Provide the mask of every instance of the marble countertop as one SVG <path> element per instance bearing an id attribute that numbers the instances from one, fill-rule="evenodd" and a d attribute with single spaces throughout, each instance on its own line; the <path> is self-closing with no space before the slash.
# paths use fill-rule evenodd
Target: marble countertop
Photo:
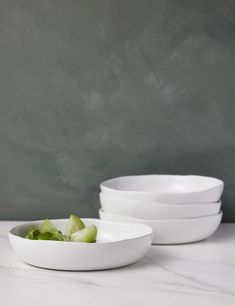
<path id="1" fill-rule="evenodd" d="M 208 306 L 235 305 L 235 224 L 222 224 L 216 233 L 208 240 L 192 244 L 169 246 L 152 246 L 148 254 L 142 260 L 135 264 L 127 267 L 112 270 L 91 272 L 65 272 L 42 269 L 27 265 L 19 260 L 13 252 L 8 242 L 7 233 L 9 229 L 20 222 L 1 221 L 0 226 L 0 305 L 5 306 L 50 305 L 62 306 L 71 305 L 105 306 L 142 305 L 156 305 L 163 306 L 167 305 Z"/>

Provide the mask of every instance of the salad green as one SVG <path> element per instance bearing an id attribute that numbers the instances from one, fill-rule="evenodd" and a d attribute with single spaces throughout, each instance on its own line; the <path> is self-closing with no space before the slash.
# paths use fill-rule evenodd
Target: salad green
<path id="1" fill-rule="evenodd" d="M 97 234 L 97 227 L 95 225 L 91 225 L 91 226 L 85 228 L 72 234 L 70 240 L 74 242 L 87 242 L 91 243 L 95 242 L 95 241 Z"/>
<path id="2" fill-rule="evenodd" d="M 81 230 L 85 228 L 85 226 L 82 220 L 77 216 L 72 214 L 71 216 L 70 214 L 70 218 L 67 226 L 66 233 L 66 234 L 70 236 L 71 235 L 76 232 Z"/>
<path id="3" fill-rule="evenodd" d="M 37 227 L 32 228 L 25 236 L 25 238 L 33 240 L 53 240 L 57 241 L 78 242 L 92 243 L 96 242 L 97 232 L 97 226 L 93 225 L 86 227 L 82 220 L 76 215 L 71 215 L 68 222 L 67 227 L 65 235 L 55 227 L 50 220 L 46 219 Z"/>

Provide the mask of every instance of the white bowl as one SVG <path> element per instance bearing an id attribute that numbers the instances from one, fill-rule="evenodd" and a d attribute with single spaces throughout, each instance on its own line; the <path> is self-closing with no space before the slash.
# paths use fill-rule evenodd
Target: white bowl
<path id="1" fill-rule="evenodd" d="M 140 201 L 122 198 L 116 197 L 111 196 L 107 194 L 100 193 L 100 201 L 102 209 L 106 212 L 114 214 L 121 215 L 134 218 L 147 219 L 176 219 L 181 218 L 181 219 L 198 217 L 216 214 L 220 212 L 221 202 L 211 203 L 207 203 L 187 204 L 189 205 L 181 204 L 175 205 L 158 203 L 156 202 Z"/>
<path id="2" fill-rule="evenodd" d="M 222 212 L 211 216 L 202 217 L 198 218 L 184 219 L 160 220 L 144 220 L 126 217 L 121 216 L 108 213 L 101 210 L 99 212 L 101 220 L 103 220 L 116 222 L 145 224 L 152 227 L 154 236 L 152 242 L 154 244 L 172 244 L 189 243 L 198 241 L 206 239 L 214 233 L 218 227 L 221 221 L 222 216 Z"/>
<path id="3" fill-rule="evenodd" d="M 9 239 L 12 246 L 18 256 L 25 262 L 35 266 L 52 269 L 65 270 L 97 270 L 115 268 L 134 263 L 143 257 L 148 250 L 151 244 L 152 234 L 152 229 L 148 226 L 140 224 L 121 224 L 102 221 L 98 219 L 83 219 L 85 225 L 95 224 L 98 229 L 97 243 L 62 242 L 60 241 L 33 240 L 23 238 L 26 232 L 34 226 L 40 224 L 41 220 L 31 223 L 24 224 L 14 227 L 9 233 Z M 60 230 L 64 232 L 68 220 L 52 220 L 52 223 Z"/>
<path id="4" fill-rule="evenodd" d="M 171 204 L 182 204 L 212 202 L 218 202 L 223 191 L 224 182 L 216 178 L 202 176 L 182 175 L 140 175 L 138 176 L 129 176 L 114 178 L 103 182 L 100 186 L 103 193 L 115 196 L 137 200 L 150 201 L 154 201 Z"/>

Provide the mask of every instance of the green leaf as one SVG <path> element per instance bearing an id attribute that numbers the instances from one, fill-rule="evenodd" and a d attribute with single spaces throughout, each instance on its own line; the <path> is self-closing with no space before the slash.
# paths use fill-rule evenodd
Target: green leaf
<path id="1" fill-rule="evenodd" d="M 82 242 L 91 243 L 96 242 L 97 232 L 97 227 L 94 225 L 87 227 L 79 231 L 74 233 L 71 237 L 70 241 L 75 242 Z"/>
<path id="2" fill-rule="evenodd" d="M 71 235 L 76 232 L 81 230 L 85 228 L 85 226 L 83 222 L 78 216 L 74 215 L 70 215 L 70 219 L 69 219 L 66 231 L 66 234 L 70 236 Z"/>
<path id="3" fill-rule="evenodd" d="M 48 219 L 45 219 L 40 226 L 40 234 L 46 234 L 39 237 L 42 237 L 41 240 L 49 240 L 64 241 L 68 241 L 69 239 L 59 231 L 57 229 Z"/>
<path id="4" fill-rule="evenodd" d="M 53 233 L 51 238 L 50 240 L 64 241 L 68 241 L 70 239 L 66 237 L 68 236 L 62 234 L 60 231 L 56 231 L 58 232 Z"/>
<path id="5" fill-rule="evenodd" d="M 43 233 L 40 233 L 37 238 L 39 240 L 47 240 L 62 241 L 68 241 L 65 236 L 61 233 L 57 232 L 58 233 L 52 233 L 47 232 Z"/>
<path id="6" fill-rule="evenodd" d="M 58 232 L 58 231 L 54 225 L 47 219 L 45 219 L 40 226 L 39 229 L 41 233 L 46 233 L 46 232 L 50 233 L 54 233 Z"/>
<path id="7" fill-rule="evenodd" d="M 40 231 L 36 228 L 31 229 L 26 235 L 25 238 L 33 240 L 37 240 L 37 238 L 40 234 Z"/>
<path id="8" fill-rule="evenodd" d="M 52 233 L 46 232 L 44 233 L 40 233 L 38 236 L 38 240 L 51 240 L 51 239 L 53 235 Z"/>
<path id="9" fill-rule="evenodd" d="M 50 220 L 45 219 L 38 228 L 34 227 L 26 234 L 25 238 L 33 240 L 45 240 L 66 241 L 70 241 L 87 242 L 89 243 L 96 242 L 97 230 L 96 226 L 94 225 L 85 228 L 85 226 L 81 219 L 78 216 L 72 215 L 70 217 L 65 235 L 54 226 Z"/>

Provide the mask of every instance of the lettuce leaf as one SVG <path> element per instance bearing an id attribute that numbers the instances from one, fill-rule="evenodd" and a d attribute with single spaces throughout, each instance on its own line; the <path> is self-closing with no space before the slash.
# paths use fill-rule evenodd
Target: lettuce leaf
<path id="1" fill-rule="evenodd" d="M 96 242 L 97 230 L 96 226 L 94 225 L 87 227 L 86 228 L 83 222 L 79 217 L 75 215 L 71 215 L 67 225 L 66 234 L 64 234 L 56 228 L 50 220 L 46 219 L 40 224 L 39 228 L 35 227 L 30 230 L 25 236 L 25 238 L 33 240 L 46 240 L 65 241 L 80 242 L 84 242 L 91 243 Z"/>
<path id="2" fill-rule="evenodd" d="M 47 233 L 45 232 L 52 233 L 58 232 L 58 231 L 54 225 L 47 219 L 45 219 L 40 226 L 39 229 L 41 233 Z"/>
<path id="3" fill-rule="evenodd" d="M 72 235 L 70 241 L 75 242 L 81 242 L 92 243 L 96 242 L 97 232 L 97 227 L 94 225 L 87 227 L 77 232 Z"/>
<path id="4" fill-rule="evenodd" d="M 39 232 L 38 228 L 34 227 L 36 228 L 31 229 L 26 235 L 25 238 L 33 240 L 36 240 L 39 235 L 40 235 L 40 230 Z"/>
<path id="5" fill-rule="evenodd" d="M 70 236 L 71 235 L 76 232 L 85 228 L 85 226 L 82 220 L 77 216 L 72 214 L 71 216 L 70 214 L 70 219 L 69 219 L 66 231 L 66 234 Z"/>

